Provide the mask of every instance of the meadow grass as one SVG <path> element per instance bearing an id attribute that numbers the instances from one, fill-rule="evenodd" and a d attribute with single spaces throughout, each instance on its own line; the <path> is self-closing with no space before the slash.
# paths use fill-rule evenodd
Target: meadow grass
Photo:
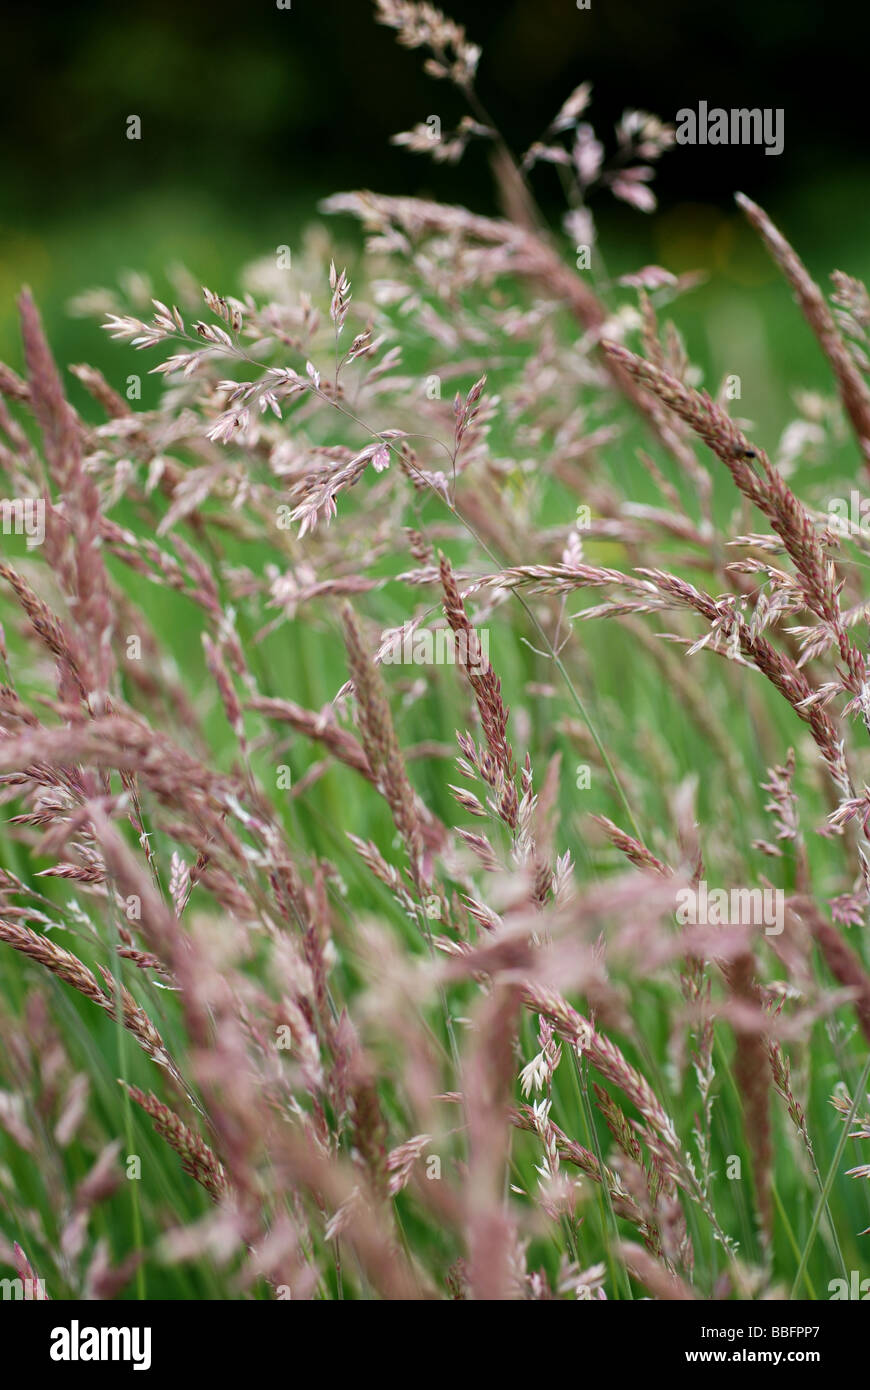
<path id="1" fill-rule="evenodd" d="M 523 167 L 495 159 L 506 220 L 413 200 L 346 194 L 302 237 L 289 269 L 267 256 L 215 293 L 177 271 L 165 289 L 129 279 L 74 306 L 110 330 L 99 365 L 60 382 L 30 296 L 20 300 L 23 353 L 0 378 L 5 496 L 47 500 L 43 544 L 4 535 L 1 763 L 8 817 L 0 839 L 0 1260 L 60 1298 L 830 1297 L 831 1281 L 865 1269 L 864 1231 L 870 1226 L 866 824 L 865 538 L 832 529 L 828 501 L 862 485 L 867 313 L 860 285 L 842 281 L 826 301 L 754 207 L 746 210 L 802 301 L 806 323 L 782 278 L 728 310 L 726 353 L 715 337 L 725 307 L 685 275 L 579 273 L 523 204 Z M 472 97 L 476 51 L 437 11 L 383 0 L 380 16 L 472 96 L 470 138 L 495 141 Z M 700 883 L 780 892 L 784 925 L 674 921 L 676 893 Z M 403 623 L 466 634 L 458 663 L 395 665 L 378 659 Z M 667 147 L 667 131 L 650 117 L 625 125 L 621 153 Z M 699 368 L 678 328 L 696 294 L 710 325 Z M 587 97 L 574 93 L 549 139 L 580 139 Z M 740 334 L 740 303 L 754 326 L 759 303 L 775 304 L 762 347 Z M 614 181 L 585 162 L 581 201 Z M 333 214 L 351 212 L 368 226 L 366 250 Z M 474 662 L 474 630 L 489 632 L 489 663 Z M 131 401 L 126 382 L 160 368 Z"/>

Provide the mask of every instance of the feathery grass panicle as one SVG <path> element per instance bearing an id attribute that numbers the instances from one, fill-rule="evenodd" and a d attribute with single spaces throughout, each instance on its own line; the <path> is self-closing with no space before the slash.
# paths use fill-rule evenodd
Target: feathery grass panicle
<path id="1" fill-rule="evenodd" d="M 429 1299 L 780 1298 L 785 1287 L 823 1297 L 831 1260 L 859 1261 L 854 1182 L 870 1165 L 845 1168 L 844 1145 L 870 1133 L 862 1103 L 870 1002 L 864 931 L 870 900 L 866 535 L 837 521 L 824 489 L 870 462 L 870 300 L 859 280 L 836 274 L 832 309 L 762 210 L 739 200 L 796 293 L 835 389 L 814 378 L 769 456 L 710 393 L 668 310 L 698 277 L 645 265 L 613 282 L 568 263 L 535 200 L 532 182 L 555 170 L 566 188 L 565 245 L 600 252 L 593 208 L 602 193 L 649 214 L 654 166 L 675 132 L 649 112 L 625 110 L 610 145 L 595 129 L 591 83 L 578 84 L 525 152 L 514 156 L 481 102 L 476 79 L 484 55 L 462 27 L 428 2 L 379 0 L 376 17 L 465 103 L 455 128 L 436 140 L 419 125 L 393 142 L 450 166 L 476 141 L 489 155 L 501 217 L 427 199 L 344 193 L 324 205 L 365 224 L 365 252 L 332 243 L 334 222 L 301 238 L 286 269 L 267 258 L 244 271 L 234 298 L 175 268 L 158 291 L 141 275 L 78 300 L 76 313 L 98 314 L 119 358 L 152 367 L 147 409 L 86 363 L 70 369 L 87 398 L 73 410 L 28 292 L 20 300 L 26 377 L 0 365 L 0 605 L 0 797 L 5 807 L 0 895 L 0 1261 L 57 1298 L 146 1297 L 158 1286 L 176 1298 Z M 132 1147 L 137 1106 L 161 1136 L 140 1183 L 119 1183 L 118 1146 Z M 749 901 L 783 898 L 782 927 L 709 908 L 718 882 Z M 727 1169 L 735 1152 L 751 1159 L 754 1205 Z M 814 1079 L 820 1068 L 834 1085 L 834 1116 Z M 688 891 L 700 920 L 675 911 Z"/>
<path id="2" fill-rule="evenodd" d="M 379 789 L 390 806 L 396 826 L 404 842 L 408 855 L 412 879 L 418 891 L 422 891 L 425 880 L 422 833 L 414 794 L 398 744 L 382 679 L 373 661 L 364 648 L 361 633 L 352 609 L 347 603 L 342 611 L 345 640 L 359 721 L 363 748 Z"/>
<path id="3" fill-rule="evenodd" d="M 835 318 L 818 286 L 814 282 L 797 254 L 761 208 L 744 194 L 737 193 L 736 201 L 748 220 L 761 237 L 767 249 L 788 280 L 806 319 L 816 336 L 834 375 L 844 408 L 852 424 L 866 466 L 870 468 L 870 392 L 838 330 Z"/>
<path id="4" fill-rule="evenodd" d="M 136 1086 L 128 1085 L 127 1089 L 131 1097 L 153 1121 L 155 1130 L 181 1158 L 182 1166 L 208 1193 L 214 1202 L 220 1202 L 227 1194 L 229 1190 L 225 1172 L 208 1145 L 185 1124 L 178 1115 L 162 1102 L 151 1092 L 146 1093 Z"/>

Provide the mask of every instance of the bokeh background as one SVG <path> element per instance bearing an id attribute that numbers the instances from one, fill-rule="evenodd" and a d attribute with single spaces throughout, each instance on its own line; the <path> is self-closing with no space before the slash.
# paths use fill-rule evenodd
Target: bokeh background
<path id="1" fill-rule="evenodd" d="M 111 373 L 119 358 L 92 324 L 69 319 L 64 308 L 71 295 L 91 285 L 113 283 L 124 269 L 147 270 L 159 291 L 167 265 L 182 261 L 200 280 L 232 293 L 239 265 L 297 237 L 325 194 L 352 186 L 439 196 L 494 210 L 484 147 L 472 147 L 459 166 L 440 166 L 389 145 L 389 136 L 437 113 L 447 130 L 463 112 L 458 94 L 421 73 L 421 54 L 399 49 L 391 31 L 374 24 L 369 0 L 294 0 L 287 11 L 270 0 L 185 0 L 86 1 L 51 12 L 22 2 L 5 4 L 0 64 L 0 349 L 7 360 L 19 360 L 14 300 L 22 281 L 38 294 L 61 362 L 89 359 Z M 737 187 L 764 203 L 820 277 L 836 266 L 865 277 L 870 269 L 861 191 L 869 186 L 866 129 L 855 115 L 864 85 L 870 11 L 841 1 L 822 7 L 814 0 L 732 0 L 726 7 L 687 0 L 599 0 L 579 11 L 574 0 L 457 0 L 445 7 L 483 47 L 479 93 L 515 150 L 538 138 L 565 96 L 582 79 L 595 84 L 591 118 L 605 140 L 625 107 L 642 107 L 670 120 L 686 104 L 783 107 L 786 150 L 775 158 L 756 148 L 682 148 L 665 157 L 658 176 L 659 212 L 649 217 L 602 198 L 597 215 L 611 273 L 654 260 L 673 270 L 705 269 L 710 280 L 678 306 L 677 319 L 693 353 L 713 376 L 735 370 L 735 354 L 756 385 L 751 418 L 773 432 L 788 409 L 783 382 L 811 383 L 821 367 L 808 334 L 795 327 L 787 292 L 732 206 Z M 554 172 L 543 166 L 534 175 L 536 192 L 556 223 L 562 208 Z M 141 116 L 142 141 L 126 139 L 126 117 Z M 357 232 L 347 224 L 337 230 L 350 240 Z"/>
<path id="2" fill-rule="evenodd" d="M 6 2 L 0 26 L 0 358 L 22 365 L 14 301 L 23 282 L 34 288 L 60 365 L 91 361 L 123 392 L 133 354 L 66 307 L 73 296 L 132 271 L 147 271 L 156 293 L 168 298 L 166 270 L 179 262 L 216 291 L 237 294 L 241 266 L 298 241 L 323 196 L 348 187 L 435 196 L 496 213 L 484 146 L 472 146 L 459 166 L 440 166 L 389 145 L 389 136 L 437 113 L 448 130 L 463 113 L 458 94 L 422 74 L 422 54 L 399 49 L 392 32 L 373 24 L 370 0 L 293 0 L 289 11 L 268 0 L 88 0 L 56 10 Z M 654 261 L 676 272 L 702 270 L 708 278 L 670 310 L 712 389 L 734 371 L 745 384 L 737 413 L 754 422 L 752 437 L 771 449 L 794 412 L 790 392 L 800 386 L 832 391 L 825 365 L 778 272 L 733 207 L 733 192 L 741 188 L 767 208 L 823 283 L 833 267 L 870 279 L 865 197 L 870 169 L 864 126 L 853 117 L 866 82 L 870 10 L 816 1 L 593 0 L 588 12 L 569 0 L 446 0 L 446 8 L 483 48 L 478 84 L 482 99 L 516 151 L 538 138 L 572 88 L 587 79 L 595 85 L 590 117 L 605 142 L 626 107 L 644 108 L 672 121 L 680 107 L 698 105 L 783 107 L 785 152 L 772 158 L 758 148 L 681 148 L 664 157 L 655 183 L 661 206 L 649 216 L 602 197 L 594 206 L 610 276 Z M 647 826 L 667 825 L 669 788 L 702 771 L 698 802 L 714 853 L 761 817 L 763 770 L 799 736 L 791 713 L 773 711 L 780 737 L 764 745 L 754 696 L 734 696 L 720 725 L 756 788 L 745 808 L 712 766 L 719 755 L 676 703 L 662 673 L 638 658 L 633 635 L 590 625 L 581 638 L 582 693 L 618 764 L 631 770 Z M 291 840 L 343 867 L 353 912 L 372 911 L 370 876 L 346 854 L 345 825 L 388 848 L 393 833 L 384 807 L 338 770 L 314 786 L 301 811 L 287 811 Z M 201 653 L 201 617 L 181 595 L 125 577 L 182 673 L 224 767 L 236 756 Z M 262 689 L 319 709 L 348 675 L 338 634 L 288 622 L 259 648 L 271 674 Z M 93 1073 L 98 1115 L 111 1135 L 119 1132 L 114 1026 L 55 982 L 52 998 L 78 1066 Z M 543 664 L 506 630 L 497 663 L 513 708 L 520 699 L 549 749 L 553 709 L 539 694 Z M 563 843 L 576 853 L 584 881 L 602 862 L 588 843 L 587 810 L 619 815 L 605 784 L 579 799 L 563 778 Z M 135 1132 L 148 1158 L 148 1197 L 192 1218 L 201 1212 L 142 1121 Z M 424 700 L 397 714 L 403 743 L 454 738 L 453 706 L 435 685 Z M 821 1049 L 810 1118 L 826 1163 L 839 1136 L 827 1097 L 842 1071 L 834 1053 Z M 866 1188 L 842 1179 L 835 1212 L 850 1268 L 859 1264 L 857 1232 L 868 1224 Z M 149 1266 L 149 1296 L 212 1297 L 214 1271 L 168 1271 Z M 783 1207 L 801 1234 L 809 1227 L 814 1197 L 784 1152 L 779 1163 Z M 630 439 L 614 448 L 607 464 L 626 496 L 656 500 Z M 639 1023 L 654 1053 L 666 1056 L 668 1019 L 655 990 L 638 990 Z M 422 795 L 445 819 L 453 813 L 445 766 L 434 761 L 413 771 Z M 51 1211 L 51 1195 L 26 1154 L 14 1169 L 22 1202 Z M 543 166 L 533 174 L 535 191 L 557 230 L 563 209 L 553 171 Z M 726 1196 L 728 1224 L 754 1249 L 749 1206 L 739 1183 Z M 119 1257 L 138 1240 L 124 1195 L 112 1209 L 113 1247 Z M 32 981 L 28 966 L 3 959 L 3 989 L 19 1010 Z M 739 1141 L 735 1107 L 717 1110 L 717 1150 L 730 1155 Z M 32 860 L 0 827 L 0 861 L 29 878 Z M 819 1241 L 811 1272 L 822 1290 L 833 1271 Z M 352 255 L 359 228 L 336 218 L 333 231 Z M 708 688 L 714 714 L 733 689 L 717 675 Z M 101 415 L 69 376 L 69 395 L 90 419 Z M 819 883 L 829 886 L 825 842 L 813 836 Z M 131 1075 L 143 1087 L 154 1083 L 146 1062 L 130 1057 Z M 719 496 L 726 519 L 735 499 L 722 469 Z M 550 497 L 550 522 L 565 521 L 565 497 Z M 129 115 L 142 118 L 142 141 L 125 138 Z M 393 597 L 395 623 L 407 616 L 407 594 Z M 592 560 L 620 565 L 620 555 L 589 550 Z M 793 1277 L 787 1251 L 779 1273 Z"/>

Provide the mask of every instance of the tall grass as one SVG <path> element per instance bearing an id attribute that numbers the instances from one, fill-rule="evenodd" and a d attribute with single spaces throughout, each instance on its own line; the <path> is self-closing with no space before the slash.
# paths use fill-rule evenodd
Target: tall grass
<path id="1" fill-rule="evenodd" d="M 589 87 L 578 87 L 524 158 L 512 158 L 474 92 L 479 50 L 431 6 L 380 0 L 378 16 L 468 98 L 469 116 L 453 133 L 405 132 L 399 143 L 453 161 L 472 139 L 487 142 L 504 215 L 497 219 L 418 199 L 351 192 L 326 205 L 366 224 L 366 250 L 346 258 L 318 225 L 301 248 L 247 268 L 236 295 L 200 289 L 180 271 L 166 303 L 137 281 L 80 299 L 120 344 L 116 384 L 86 365 L 71 369 L 94 403 L 81 415 L 70 404 L 29 293 L 19 301 L 26 374 L 0 367 L 0 445 L 6 533 L 36 514 L 41 525 L 4 547 L 0 770 L 7 816 L 0 886 L 0 1259 L 53 1298 L 822 1298 L 862 1263 L 868 1215 L 868 839 L 865 527 L 834 525 L 833 500 L 858 488 L 868 457 L 868 298 L 861 283 L 840 273 L 828 301 L 761 208 L 740 203 L 788 281 L 831 374 L 830 396 L 799 394 L 800 415 L 767 452 L 740 415 L 734 378 L 706 390 L 666 309 L 695 282 L 650 265 L 612 285 L 602 273 L 590 201 L 606 192 L 649 212 L 653 166 L 673 132 L 647 113 L 625 113 L 611 158 L 588 122 Z M 536 210 L 527 176 L 546 162 L 565 179 L 573 267 Z M 158 407 L 141 408 L 142 362 L 163 380 Z"/>

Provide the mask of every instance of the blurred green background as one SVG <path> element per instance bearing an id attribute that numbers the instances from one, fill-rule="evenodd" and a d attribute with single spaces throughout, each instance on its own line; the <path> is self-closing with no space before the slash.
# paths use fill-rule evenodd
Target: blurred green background
<path id="1" fill-rule="evenodd" d="M 421 74 L 421 55 L 400 50 L 391 32 L 374 24 L 369 0 L 293 0 L 289 11 L 271 1 L 112 4 L 105 0 L 52 13 L 23 4 L 5 6 L 0 64 L 0 357 L 21 366 L 14 300 L 22 283 L 32 285 L 60 363 L 93 361 L 120 391 L 132 366 L 130 349 L 111 343 L 93 321 L 68 317 L 69 297 L 133 270 L 145 270 L 164 294 L 166 267 L 179 263 L 222 294 L 237 292 L 240 266 L 297 240 L 325 194 L 348 187 L 436 196 L 496 212 L 483 148 L 471 147 L 459 167 L 439 166 L 390 146 L 390 135 L 438 113 L 447 129 L 463 114 L 458 94 Z M 793 412 L 789 392 L 799 385 L 831 391 L 825 364 L 785 285 L 733 208 L 732 193 L 739 187 L 766 206 L 822 282 L 833 267 L 870 278 L 870 255 L 860 200 L 869 173 L 864 134 L 845 95 L 862 87 L 870 27 L 869 11 L 805 0 L 761 6 L 754 0 L 704 7 L 691 0 L 597 0 L 584 12 L 571 0 L 477 1 L 446 6 L 482 47 L 480 94 L 516 151 L 538 138 L 572 88 L 585 79 L 595 84 L 590 119 L 612 148 L 612 125 L 626 107 L 641 107 L 670 120 L 687 104 L 784 108 L 785 153 L 771 158 L 760 149 L 677 149 L 664 158 L 656 184 L 661 208 L 649 217 L 603 199 L 597 206 L 601 245 L 611 277 L 654 261 L 676 272 L 704 270 L 709 278 L 672 310 L 712 390 L 728 372 L 741 374 L 744 394 L 735 412 L 757 422 L 757 440 L 770 447 Z M 608 625 L 607 632 L 583 630 L 584 694 L 616 760 L 632 774 L 645 828 L 666 823 L 665 788 L 710 761 L 710 748 L 690 722 L 662 717 L 672 698 L 661 672 L 627 684 L 634 638 Z M 269 694 L 289 693 L 314 707 L 331 696 L 346 676 L 340 642 L 318 641 L 296 623 L 262 648 L 270 667 Z M 383 808 L 361 800 L 354 779 L 337 771 L 305 801 L 305 838 L 321 855 L 339 854 L 341 797 L 357 819 L 353 828 L 389 844 L 392 831 Z M 731 698 L 728 738 L 755 783 L 801 732 L 788 712 L 773 713 L 781 738 L 762 748 L 751 698 L 720 680 L 710 702 Z M 65 1023 L 82 1014 L 77 1061 L 90 1063 L 110 1131 L 117 1129 L 113 1030 L 54 986 Z M 149 587 L 149 610 L 195 691 L 210 690 L 184 601 Z M 755 788 L 754 812 L 710 776 L 700 786 L 702 812 L 714 811 L 722 840 L 744 816 L 758 833 L 763 794 Z M 826 1099 L 835 1080 L 856 1075 L 824 1055 L 812 1080 L 820 1154 L 826 1163 L 839 1136 Z M 451 708 L 435 696 L 398 716 L 403 743 L 436 730 L 451 739 Z M 850 1265 L 858 1259 L 854 1235 L 867 1220 L 865 1188 L 841 1179 L 837 1194 L 841 1233 Z M 784 1206 L 803 1240 L 811 1218 L 813 1191 L 796 1179 L 787 1152 L 779 1158 Z M 516 693 L 542 671 L 525 646 L 504 644 L 498 658 L 506 689 Z M 565 829 L 585 877 L 613 859 L 586 846 L 576 796 Z M 666 1051 L 666 1020 L 653 987 L 635 1001 L 654 1052 Z M 447 765 L 414 771 L 427 801 L 448 817 Z M 540 168 L 534 186 L 555 228 L 563 210 L 552 169 Z M 716 1119 L 720 1152 L 740 1151 L 731 1097 Z M 148 1270 L 149 1292 L 185 1296 L 181 1274 Z M 34 1165 L 27 1164 L 21 1200 L 51 1205 Z M 647 773 L 664 726 L 671 759 L 658 784 Z M 164 1197 L 177 1182 L 174 1158 L 148 1166 Z M 373 887 L 360 868 L 352 868 L 350 903 L 372 903 Z M 735 1202 L 749 1251 L 753 1240 L 745 1197 L 735 1190 L 725 1200 Z M 620 483 L 638 465 L 627 447 L 612 453 Z M 822 1291 L 834 1269 L 819 1246 L 812 1270 Z M 597 787 L 588 808 L 618 814 L 607 786 Z M 150 1085 L 150 1067 L 129 1048 L 130 1074 Z M 823 877 L 827 850 L 813 838 L 821 888 L 842 886 Z M 336 221 L 334 234 L 350 245 L 360 240 L 357 227 Z M 10 841 L 7 861 L 26 873 L 26 856 Z M 142 140 L 125 138 L 129 115 L 142 118 Z M 176 1195 L 187 1215 L 200 1209 L 199 1195 Z M 92 416 L 95 408 L 70 380 L 72 399 Z M 219 747 L 224 724 L 215 706 L 209 726 Z M 529 700 L 528 707 L 544 729 L 551 711 Z M 25 974 L 4 966 L 23 1000 Z M 137 1120 L 137 1142 L 160 1150 Z M 208 1279 L 196 1273 L 197 1296 L 213 1292 Z M 651 501 L 646 476 L 633 494 Z M 783 1277 L 794 1271 L 780 1253 Z"/>

